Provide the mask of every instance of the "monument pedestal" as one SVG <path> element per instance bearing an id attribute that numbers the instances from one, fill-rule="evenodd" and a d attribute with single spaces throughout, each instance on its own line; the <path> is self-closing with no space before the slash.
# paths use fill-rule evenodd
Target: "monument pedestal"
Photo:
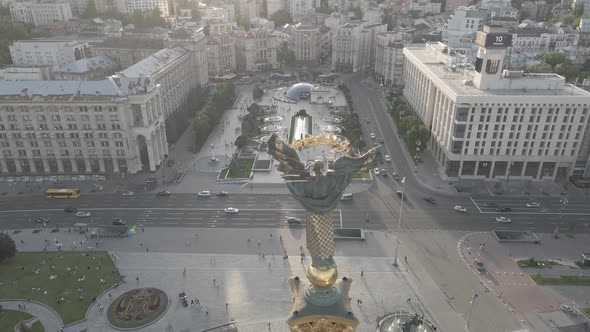
<path id="1" fill-rule="evenodd" d="M 352 281 L 350 278 L 344 277 L 339 280 L 332 286 L 326 289 L 318 288 L 314 288 L 310 282 L 305 281 L 298 277 L 290 277 L 288 280 L 291 286 L 292 294 L 293 307 L 287 321 L 292 332 L 354 332 L 359 323 L 358 319 L 355 317 L 350 304 L 349 292 Z"/>

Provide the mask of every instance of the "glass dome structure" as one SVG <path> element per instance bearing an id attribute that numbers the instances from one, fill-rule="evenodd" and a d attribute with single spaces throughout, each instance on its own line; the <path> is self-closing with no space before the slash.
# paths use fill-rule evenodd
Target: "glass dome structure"
<path id="1" fill-rule="evenodd" d="M 294 100 L 307 99 L 310 97 L 310 93 L 311 91 L 314 87 L 312 84 L 308 83 L 297 83 L 288 88 L 285 94 L 289 99 Z"/>

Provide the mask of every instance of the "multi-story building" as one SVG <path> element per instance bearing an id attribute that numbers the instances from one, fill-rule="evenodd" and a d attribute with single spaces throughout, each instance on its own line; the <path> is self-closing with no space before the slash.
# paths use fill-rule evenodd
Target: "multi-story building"
<path id="1" fill-rule="evenodd" d="M 43 67 L 17 67 L 13 65 L 9 65 L 11 66 L 6 66 L 0 69 L 0 80 L 9 81 L 20 81 L 43 80 L 53 80 L 53 73 L 51 67 L 47 66 Z"/>
<path id="2" fill-rule="evenodd" d="M 490 9 L 498 9 L 502 8 L 511 7 L 512 5 L 511 0 L 482 0 L 481 4 L 480 5 L 481 8 Z"/>
<path id="3" fill-rule="evenodd" d="M 72 19 L 72 12 L 69 3 L 65 2 L 51 3 L 21 2 L 14 2 L 9 5 L 12 21 L 15 22 L 29 23 L 35 26 L 46 25 L 58 21 L 67 21 Z"/>
<path id="4" fill-rule="evenodd" d="M 291 47 L 295 54 L 296 61 L 302 63 L 318 64 L 320 60 L 321 46 L 320 27 L 299 23 L 294 25 L 292 30 Z"/>
<path id="5" fill-rule="evenodd" d="M 208 61 L 208 71 L 209 77 L 213 77 L 222 76 L 229 73 L 236 73 L 236 40 L 228 34 L 212 34 L 207 41 Z"/>
<path id="6" fill-rule="evenodd" d="M 519 12 L 516 8 L 510 7 L 505 7 L 503 8 L 490 10 L 490 16 L 489 25 L 497 26 L 506 28 L 510 28 L 518 26 L 519 21 Z"/>
<path id="7" fill-rule="evenodd" d="M 553 179 L 566 180 L 568 176 L 590 168 L 590 162 L 578 154 L 588 129 L 590 102 L 590 93 L 566 83 L 564 78 L 556 74 L 526 74 L 521 71 L 502 70 L 512 35 L 506 29 L 497 31 L 484 26 L 484 31 L 478 32 L 477 41 L 478 49 L 475 63 L 460 69 L 456 62 L 457 56 L 452 55 L 447 46 L 441 43 L 428 43 L 424 46 L 404 48 L 404 95 L 409 104 L 431 132 L 431 138 L 428 145 L 446 177 L 451 181 L 459 179 Z"/>
<path id="8" fill-rule="evenodd" d="M 121 38 L 112 38 L 104 41 L 104 42 L 93 45 L 92 50 L 93 55 L 98 56 L 107 56 L 114 60 L 121 68 L 127 68 L 137 63 L 155 53 L 165 47 L 164 41 L 156 39 L 143 39 Z"/>
<path id="9" fill-rule="evenodd" d="M 14 42 L 9 48 L 13 64 L 20 66 L 43 66 L 47 65 L 54 66 L 62 66 L 68 63 L 85 58 L 90 56 L 90 48 L 88 43 L 84 42 L 60 40 L 20 40 Z"/>
<path id="10" fill-rule="evenodd" d="M 561 26 L 550 26 L 546 28 L 534 26 L 521 27 L 515 28 L 510 30 L 513 35 L 512 50 L 513 53 L 522 53 L 537 54 L 549 52 L 553 52 L 561 48 L 575 46 L 577 46 L 580 36 L 579 31 L 575 30 L 568 26 L 563 25 Z"/>
<path id="11" fill-rule="evenodd" d="M 466 43 L 470 43 L 475 35 L 476 32 L 482 29 L 486 19 L 487 19 L 488 13 L 475 7 L 460 7 L 455 10 L 453 15 L 451 15 L 442 31 L 442 41 L 451 47 L 463 47 Z"/>
<path id="12" fill-rule="evenodd" d="M 60 67 L 58 70 L 54 71 L 54 76 L 59 80 L 100 80 L 115 73 L 120 68 L 114 60 L 106 56 L 97 56 L 95 57 L 78 60 Z"/>
<path id="13" fill-rule="evenodd" d="M 160 93 L 160 87 L 147 77 L 134 80 L 114 76 L 100 81 L 20 81 L 14 82 L 0 81 L 0 107 L 2 115 L 0 121 L 0 151 L 0 167 L 2 173 L 27 174 L 41 174 L 113 172 L 125 172 L 136 173 L 143 169 L 155 171 L 168 151 Z"/>
<path id="14" fill-rule="evenodd" d="M 590 19 L 581 18 L 580 23 L 579 22 L 578 30 L 580 34 L 579 43 L 580 46 L 586 47 L 590 46 Z"/>
<path id="15" fill-rule="evenodd" d="M 522 3 L 522 7 L 521 9 L 523 18 L 531 19 L 531 20 L 539 22 L 543 22 L 549 20 L 551 17 L 551 10 L 553 5 L 546 2 L 542 0 L 535 1 L 526 1 Z"/>
<path id="16" fill-rule="evenodd" d="M 370 25 L 360 21 L 351 21 L 332 32 L 332 70 L 355 72 L 372 69 L 374 65 L 375 53 L 375 36 L 380 32 L 384 32 L 388 29 L 386 24 L 376 24 Z"/>
<path id="17" fill-rule="evenodd" d="M 397 31 L 393 31 L 389 32 L 381 32 L 376 35 L 375 65 L 374 70 L 377 81 L 387 86 L 401 86 L 403 83 L 402 79 L 403 67 L 403 50 L 404 44 L 411 41 L 411 36 L 409 33 Z"/>
<path id="18" fill-rule="evenodd" d="M 266 9 L 267 13 L 267 17 L 271 17 L 277 11 L 285 9 L 285 0 L 266 0 L 266 4 L 267 8 Z"/>
<path id="19" fill-rule="evenodd" d="M 258 30 L 251 30 L 248 32 L 240 31 L 236 31 L 233 35 L 236 41 L 236 62 L 237 70 L 241 72 L 251 72 L 269 70 L 278 68 L 277 53 L 277 41 L 275 35 L 266 31 Z"/>
<path id="20" fill-rule="evenodd" d="M 300 18 L 313 13 L 314 7 L 314 0 L 287 0 L 286 3 L 286 8 L 290 14 L 294 18 Z"/>
<path id="21" fill-rule="evenodd" d="M 275 25 L 274 21 L 271 21 L 264 18 L 258 17 L 252 17 L 254 18 L 250 18 L 250 24 L 251 28 L 256 29 L 266 30 L 270 32 L 274 31 L 275 29 Z"/>
<path id="22" fill-rule="evenodd" d="M 410 10 L 417 11 L 421 13 L 429 13 L 436 14 L 441 13 L 442 7 L 442 2 L 439 0 L 411 0 L 410 5 Z"/>
<path id="23" fill-rule="evenodd" d="M 133 13 L 136 11 L 144 12 L 147 11 L 152 11 L 157 8 L 159 9 L 162 17 L 168 17 L 170 14 L 169 9 L 169 5 L 167 0 L 124 0 L 125 5 L 126 13 Z"/>

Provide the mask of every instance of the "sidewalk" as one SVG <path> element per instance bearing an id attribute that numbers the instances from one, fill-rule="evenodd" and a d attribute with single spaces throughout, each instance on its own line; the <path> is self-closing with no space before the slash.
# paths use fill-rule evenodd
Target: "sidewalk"
<path id="1" fill-rule="evenodd" d="M 20 300 L 12 300 L 0 299 L 0 305 L 4 309 L 19 311 L 23 311 L 28 313 L 37 318 L 43 326 L 46 332 L 55 331 L 59 331 L 59 329 L 63 327 L 63 322 L 57 313 L 52 309 L 43 304 L 35 302 L 31 302 Z M 23 305 L 27 308 L 24 310 L 19 310 L 19 305 Z"/>

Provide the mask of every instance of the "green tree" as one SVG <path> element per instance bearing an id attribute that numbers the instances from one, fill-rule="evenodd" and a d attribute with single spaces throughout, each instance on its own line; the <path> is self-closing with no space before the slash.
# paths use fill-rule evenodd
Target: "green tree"
<path id="1" fill-rule="evenodd" d="M 573 65 L 569 63 L 565 62 L 566 63 L 560 63 L 555 67 L 555 71 L 556 73 L 565 77 L 567 81 L 570 81 L 575 80 L 579 73 L 576 67 L 576 66 Z"/>
<path id="2" fill-rule="evenodd" d="M 255 100 L 259 100 L 263 97 L 264 91 L 257 85 L 255 85 L 253 91 L 253 99 Z"/>
<path id="3" fill-rule="evenodd" d="M 574 16 L 579 17 L 583 16 L 584 14 L 584 3 L 576 3 L 576 5 L 574 11 Z"/>
<path id="4" fill-rule="evenodd" d="M 546 63 L 539 63 L 541 64 L 536 64 L 526 65 L 528 64 L 523 65 L 521 69 L 526 72 L 533 73 L 548 73 L 552 72 L 552 68 Z"/>
<path id="5" fill-rule="evenodd" d="M 284 26 L 285 24 L 289 24 L 293 23 L 292 17 L 291 16 L 289 12 L 285 9 L 281 9 L 272 14 L 270 20 L 274 21 L 277 28 L 280 27 Z"/>
<path id="6" fill-rule="evenodd" d="M 207 36 L 211 35 L 210 34 L 210 25 L 206 25 L 203 30 L 203 33 Z"/>
<path id="7" fill-rule="evenodd" d="M 0 233 L 0 263 L 6 259 L 15 255 L 17 251 L 16 246 L 14 241 L 8 234 L 4 233 Z"/>
<path id="8" fill-rule="evenodd" d="M 558 64 L 563 63 L 566 61 L 566 57 L 562 54 L 553 52 L 555 53 L 547 53 L 542 55 L 541 58 L 549 65 L 554 69 Z"/>
<path id="9" fill-rule="evenodd" d="M 98 17 L 98 13 L 96 8 L 95 1 L 93 0 L 89 0 L 87 4 L 87 8 L 86 9 L 82 15 L 83 18 L 94 18 Z"/>
<path id="10" fill-rule="evenodd" d="M 236 19 L 237 22 L 239 26 L 241 26 L 247 31 L 251 30 L 250 29 L 250 20 L 248 16 L 246 15 L 238 15 Z"/>
<path id="11" fill-rule="evenodd" d="M 296 60 L 295 52 L 289 48 L 287 43 L 283 42 L 280 46 L 277 53 L 277 58 L 280 63 L 284 65 L 288 65 L 293 64 L 297 61 Z"/>
<path id="12" fill-rule="evenodd" d="M 356 20 L 361 20 L 363 16 L 363 12 L 361 8 L 357 5 L 353 10 L 355 17 Z"/>
<path id="13" fill-rule="evenodd" d="M 237 148 L 240 149 L 244 147 L 248 144 L 248 137 L 244 135 L 241 135 L 237 137 L 235 143 L 234 143 Z"/>

